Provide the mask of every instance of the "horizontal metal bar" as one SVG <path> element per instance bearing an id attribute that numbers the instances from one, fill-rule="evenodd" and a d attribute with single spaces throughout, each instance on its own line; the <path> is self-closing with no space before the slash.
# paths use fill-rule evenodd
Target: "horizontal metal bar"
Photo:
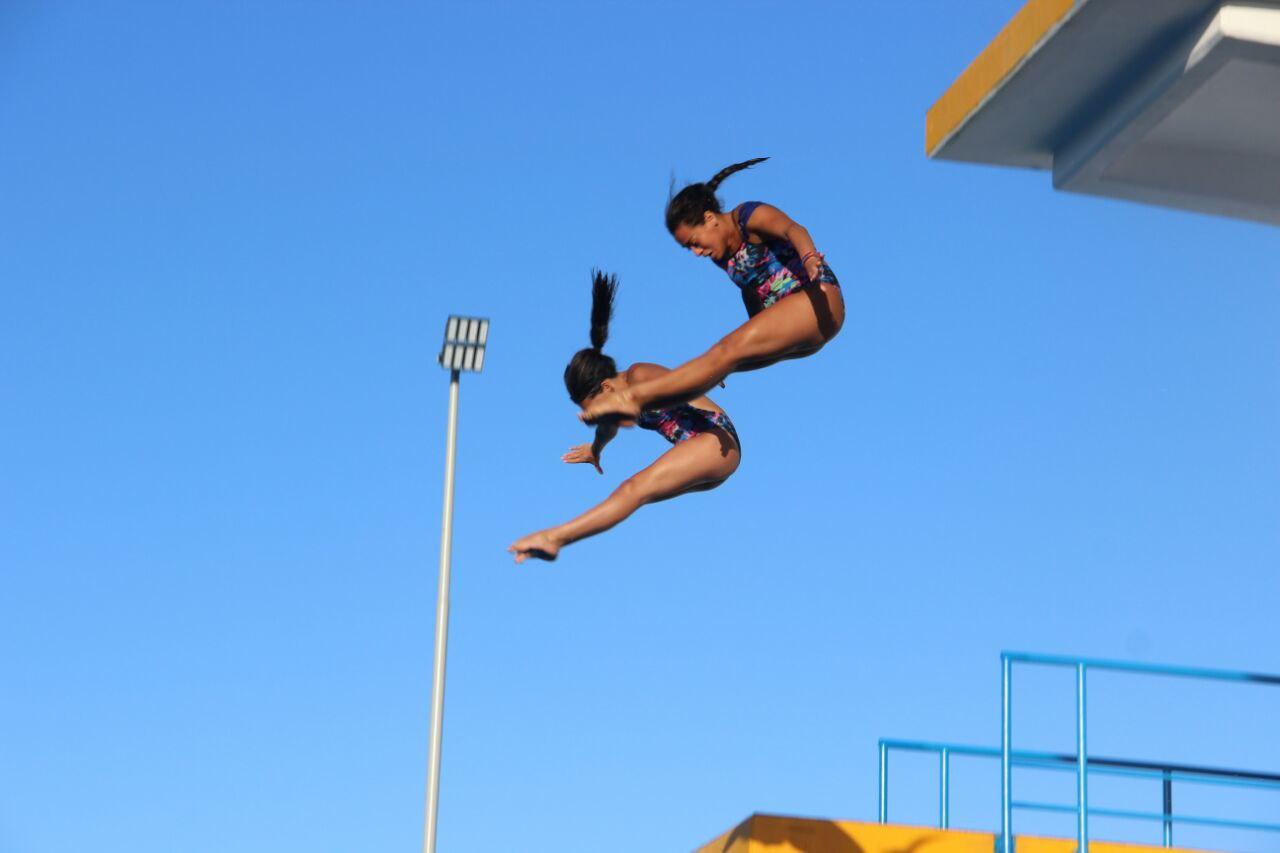
<path id="1" fill-rule="evenodd" d="M 1166 778 L 1184 783 L 1234 787 L 1243 787 L 1280 792 L 1280 780 L 1268 774 L 1252 774 L 1247 771 L 1216 773 L 1212 771 L 1186 771 L 1151 769 L 1139 765 L 1131 767 L 1112 759 L 1099 759 L 1089 758 L 1087 772 L 1093 775 L 1107 775 L 1133 778 L 1162 780 Z M 1075 772 L 1075 756 L 1060 757 L 1030 756 L 1023 754 L 1015 757 L 1014 763 L 1018 766 L 1062 772 Z M 1096 763 L 1105 766 L 1092 766 Z"/>
<path id="2" fill-rule="evenodd" d="M 927 752 L 940 752 L 945 749 L 949 751 L 954 755 L 968 755 L 982 757 L 993 756 L 998 757 L 1002 754 L 999 748 L 977 747 L 945 743 L 909 740 L 882 739 L 878 742 L 891 750 Z"/>
<path id="3" fill-rule="evenodd" d="M 1105 765 L 1109 767 L 1152 771 L 1158 773 L 1174 773 L 1183 776 L 1199 776 L 1218 777 L 1280 784 L 1280 773 L 1191 765 L 1176 763 L 1090 757 L 1089 762 Z"/>
<path id="4" fill-rule="evenodd" d="M 1038 803 L 1027 801 L 1014 801 L 1011 805 L 1015 808 L 1027 810 L 1043 811 L 1047 812 L 1075 814 L 1078 809 L 1074 806 L 1062 805 L 1058 804 Z"/>
<path id="5" fill-rule="evenodd" d="M 1189 816 L 1167 815 L 1160 813 L 1134 812 L 1130 811 L 1100 808 L 1089 808 L 1090 816 L 1189 824 L 1261 831 L 1280 832 L 1280 824 Z M 1078 811 L 1075 806 L 1017 801 L 1013 801 L 1012 806 L 1019 809 L 1074 814 Z"/>
<path id="6" fill-rule="evenodd" d="M 1083 665 L 1089 668 L 1190 678 L 1280 685 L 1280 675 L 1240 671 L 1131 662 L 1103 659 L 1027 653 L 1026 652 L 1002 652 L 1002 658 L 1013 662 L 1072 667 Z"/>
<path id="7" fill-rule="evenodd" d="M 1089 772 L 1161 779 L 1166 772 L 1179 781 L 1209 784 L 1259 783 L 1249 786 L 1263 788 L 1280 788 L 1280 774 L 1257 771 L 1209 767 L 1171 763 L 1089 756 Z M 945 749 L 952 754 L 979 757 L 998 758 L 1002 754 L 998 748 L 967 746 L 934 742 L 883 739 L 879 742 L 887 749 L 891 750 L 939 753 Z M 1074 770 L 1076 759 L 1075 754 L 1028 751 L 1017 751 L 1012 754 L 1016 764 L 1023 766 L 1042 766 L 1046 769 Z M 1120 768 L 1130 772 L 1120 773 Z"/>
<path id="8" fill-rule="evenodd" d="M 1092 813 L 1097 816 L 1160 822 L 1181 823 L 1187 824 L 1267 831 L 1280 832 L 1280 824 L 1275 824 L 1219 818 L 1171 815 L 1167 816 L 1160 813 L 1135 812 L 1112 809 L 1091 809 Z"/>
<path id="9" fill-rule="evenodd" d="M 1147 779 L 1163 779 L 1167 776 L 1170 780 L 1192 784 L 1201 784 L 1219 786 L 1246 787 L 1265 790 L 1280 791 L 1280 780 L 1227 777 L 1218 778 L 1192 773 L 1169 771 L 1167 774 L 1158 770 L 1134 769 L 1119 767 L 1090 767 L 1089 772 L 1095 774 Z M 1093 764 L 1094 758 L 1088 761 Z"/>

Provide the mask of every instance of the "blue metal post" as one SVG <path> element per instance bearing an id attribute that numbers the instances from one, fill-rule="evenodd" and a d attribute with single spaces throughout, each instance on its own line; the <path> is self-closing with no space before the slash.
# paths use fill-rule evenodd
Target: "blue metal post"
<path id="1" fill-rule="evenodd" d="M 1078 853 L 1088 853 L 1087 749 L 1086 732 L 1086 667 L 1084 663 L 1078 663 L 1077 668 L 1077 787 Z"/>
<path id="2" fill-rule="evenodd" d="M 950 750 L 944 746 L 940 751 L 940 819 L 939 826 L 943 829 L 949 828 L 949 768 Z"/>
<path id="3" fill-rule="evenodd" d="M 1162 782 L 1163 794 L 1163 847 L 1173 847 L 1172 832 L 1173 828 L 1172 813 L 1172 777 L 1170 771 L 1164 770 Z"/>
<path id="4" fill-rule="evenodd" d="M 882 740 L 879 744 L 879 784 L 878 813 L 879 823 L 888 823 L 888 747 Z"/>
<path id="5" fill-rule="evenodd" d="M 1007 655 L 1002 655 L 1002 717 L 1001 770 L 1001 834 L 1000 849 L 1001 853 L 1013 853 L 1012 835 L 1012 814 L 1011 769 L 1012 765 L 1011 744 L 1011 683 L 1012 661 Z"/>

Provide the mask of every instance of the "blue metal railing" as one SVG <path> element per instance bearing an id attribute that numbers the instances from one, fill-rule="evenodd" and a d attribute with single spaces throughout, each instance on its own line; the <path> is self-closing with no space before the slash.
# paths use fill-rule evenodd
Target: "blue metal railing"
<path id="1" fill-rule="evenodd" d="M 893 750 L 936 753 L 939 757 L 939 827 L 950 827 L 950 765 L 953 755 L 1001 759 L 1001 816 L 1000 853 L 1013 853 L 1012 811 L 1018 808 L 1076 815 L 1078 853 L 1088 852 L 1088 819 L 1090 815 L 1162 822 L 1164 846 L 1171 846 L 1174 823 L 1263 831 L 1280 832 L 1280 824 L 1174 814 L 1172 798 L 1173 782 L 1261 788 L 1280 792 L 1280 774 L 1251 771 L 1090 756 L 1087 751 L 1087 672 L 1091 669 L 1280 686 L 1280 676 L 1246 672 L 1123 662 L 1108 660 L 1006 652 L 1002 654 L 1002 741 L 999 749 L 920 741 L 884 740 L 879 741 L 879 821 L 888 821 L 888 787 L 889 753 Z M 1013 663 L 1072 667 L 1076 676 L 1076 753 L 1013 751 L 1011 741 Z M 1088 782 L 1090 773 L 1161 780 L 1164 807 L 1157 813 L 1089 807 Z M 1076 774 L 1076 806 L 1021 801 L 1013 799 L 1012 770 L 1014 766 L 1070 771 Z"/>

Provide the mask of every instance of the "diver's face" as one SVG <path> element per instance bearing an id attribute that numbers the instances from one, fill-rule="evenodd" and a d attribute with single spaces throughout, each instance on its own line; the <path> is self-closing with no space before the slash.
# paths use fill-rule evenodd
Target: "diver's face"
<path id="1" fill-rule="evenodd" d="M 699 257 L 709 257 L 716 261 L 722 261 L 728 253 L 728 232 L 714 212 L 706 211 L 703 217 L 703 221 L 691 226 L 685 223 L 680 223 L 672 233 L 676 242 Z"/>

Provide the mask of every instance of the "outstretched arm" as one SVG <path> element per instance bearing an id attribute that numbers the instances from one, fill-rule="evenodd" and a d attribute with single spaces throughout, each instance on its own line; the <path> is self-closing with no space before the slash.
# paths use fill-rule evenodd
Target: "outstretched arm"
<path id="1" fill-rule="evenodd" d="M 597 426 L 595 437 L 591 446 L 591 451 L 599 469 L 599 462 L 604 447 L 617 435 L 618 429 L 617 425 L 613 424 L 601 424 Z"/>
<path id="2" fill-rule="evenodd" d="M 587 463 L 593 465 L 598 472 L 604 474 L 600 462 L 603 449 L 616 435 L 618 430 L 617 424 L 601 424 L 597 426 L 595 439 L 590 445 L 584 444 L 573 447 L 560 457 L 564 463 Z"/>

